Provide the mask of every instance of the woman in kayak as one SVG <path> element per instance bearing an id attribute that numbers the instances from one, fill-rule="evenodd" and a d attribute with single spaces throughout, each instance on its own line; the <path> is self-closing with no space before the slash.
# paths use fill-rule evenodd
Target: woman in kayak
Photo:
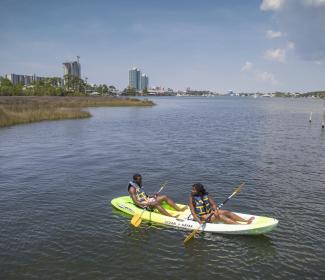
<path id="1" fill-rule="evenodd" d="M 255 217 L 252 217 L 248 220 L 244 219 L 237 215 L 227 210 L 220 210 L 214 200 L 205 189 L 203 185 L 199 183 L 195 183 L 192 187 L 191 195 L 189 199 L 189 205 L 192 215 L 195 220 L 201 224 L 207 219 L 211 212 L 214 214 L 210 217 L 209 222 L 216 222 L 220 221 L 227 224 L 241 224 L 237 222 L 244 222 L 248 224 L 252 223 Z"/>
<path id="2" fill-rule="evenodd" d="M 139 174 L 135 174 L 133 177 L 133 181 L 130 181 L 128 185 L 128 191 L 133 201 L 137 206 L 141 208 L 145 208 L 149 210 L 153 210 L 155 208 L 162 214 L 168 216 L 172 216 L 172 215 L 160 205 L 164 202 L 165 202 L 172 207 L 177 211 L 184 211 L 187 207 L 182 208 L 178 207 L 174 201 L 172 199 L 165 195 L 155 194 L 152 196 L 147 195 L 144 190 L 142 184 L 142 176 Z"/>

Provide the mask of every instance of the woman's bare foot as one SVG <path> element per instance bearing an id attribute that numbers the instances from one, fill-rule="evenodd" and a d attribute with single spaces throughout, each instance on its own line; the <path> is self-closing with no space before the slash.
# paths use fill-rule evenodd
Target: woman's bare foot
<path id="1" fill-rule="evenodd" d="M 247 222 L 247 224 L 251 224 L 255 218 L 256 217 L 251 217 Z"/>

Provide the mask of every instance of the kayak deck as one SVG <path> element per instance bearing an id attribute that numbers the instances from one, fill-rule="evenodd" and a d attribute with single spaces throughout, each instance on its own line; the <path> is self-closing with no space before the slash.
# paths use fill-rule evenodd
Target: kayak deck
<path id="1" fill-rule="evenodd" d="M 187 230 L 193 230 L 199 227 L 199 223 L 189 218 L 191 213 L 188 206 L 185 211 L 179 212 L 177 211 L 166 204 L 161 205 L 173 216 L 178 215 L 178 218 L 162 215 L 156 210 L 152 211 L 144 210 L 136 206 L 129 196 L 124 196 L 113 199 L 111 203 L 113 206 L 123 212 L 131 215 L 142 214 L 141 219 L 177 228 L 181 228 Z M 257 216 L 239 213 L 236 214 L 246 219 L 252 217 L 256 217 L 251 224 L 244 223 L 239 225 L 219 223 L 207 223 L 201 226 L 201 231 L 229 234 L 251 235 L 262 234 L 269 232 L 277 226 L 278 220 L 269 217 Z M 177 204 L 181 209 L 187 205 Z"/>

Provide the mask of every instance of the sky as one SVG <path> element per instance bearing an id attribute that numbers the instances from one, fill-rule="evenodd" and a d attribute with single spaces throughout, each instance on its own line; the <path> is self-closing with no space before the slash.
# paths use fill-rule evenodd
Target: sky
<path id="1" fill-rule="evenodd" d="M 62 62 L 75 60 L 79 54 L 83 78 L 87 77 L 89 83 L 114 85 L 121 89 L 128 86 L 128 70 L 136 66 L 149 76 L 150 86 L 170 87 L 176 90 L 184 90 L 188 87 L 198 90 L 206 89 L 222 93 L 232 90 L 236 92 L 263 92 L 286 91 L 302 92 L 318 90 L 325 90 L 325 0 L 177 0 L 154 1 L 150 0 L 63 1 L 29 0 L 0 0 L 0 75 L 11 73 L 44 76 L 63 76 Z"/>

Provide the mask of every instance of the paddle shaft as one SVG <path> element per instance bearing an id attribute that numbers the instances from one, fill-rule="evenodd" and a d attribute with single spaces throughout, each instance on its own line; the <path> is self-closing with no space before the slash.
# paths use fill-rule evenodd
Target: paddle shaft
<path id="1" fill-rule="evenodd" d="M 240 189 L 244 184 L 243 182 L 233 193 L 220 204 L 217 207 L 217 209 L 219 209 L 223 207 L 223 205 L 227 203 L 232 197 L 238 193 Z M 206 221 L 212 217 L 214 213 L 213 212 L 207 217 Z"/>
<path id="2" fill-rule="evenodd" d="M 158 194 L 163 190 L 164 186 L 162 186 L 156 194 Z M 144 208 L 140 216 L 142 216 L 143 212 L 147 209 Z M 146 202 L 148 202 L 148 199 L 146 199 Z"/>
<path id="3" fill-rule="evenodd" d="M 223 205 L 229 201 L 232 197 L 233 196 L 236 194 L 234 193 L 226 199 L 220 204 L 217 206 L 218 211 Z M 214 212 L 211 212 L 208 216 L 203 223 L 203 224 L 209 221 L 214 214 Z"/>
<path id="4" fill-rule="evenodd" d="M 159 190 L 156 194 L 159 194 L 164 188 L 167 184 L 167 182 L 163 183 Z M 137 222 L 140 218 L 141 220 L 141 218 L 143 214 L 143 213 L 148 209 L 144 208 L 141 213 L 139 217 L 136 221 Z M 150 211 L 150 215 L 151 217 L 151 213 Z"/>
<path id="5" fill-rule="evenodd" d="M 200 224 L 198 228 L 193 231 L 190 235 L 188 235 L 184 241 L 184 243 L 185 243 L 191 239 L 199 230 L 200 232 L 200 228 L 203 227 L 204 224 L 209 221 L 214 214 L 214 212 L 211 212 L 205 220 L 204 220 L 202 224 Z M 233 193 L 220 204 L 217 207 L 217 209 L 220 209 L 226 203 L 236 194 L 240 191 L 241 187 L 246 183 L 243 183 L 238 186 Z"/>
<path id="6" fill-rule="evenodd" d="M 199 227 L 192 232 L 191 237 L 192 235 L 194 236 L 196 232 L 198 232 L 200 230 L 201 226 L 202 226 L 211 219 L 211 218 L 214 214 L 214 212 L 211 212 L 208 216 L 202 223 Z M 218 205 L 217 209 L 219 209 L 233 197 L 236 193 L 235 191 L 234 193 L 233 193 L 219 205 Z"/>
<path id="7" fill-rule="evenodd" d="M 223 207 L 223 205 L 227 203 L 238 191 L 237 190 L 235 191 L 227 198 L 220 204 L 217 206 L 217 209 L 219 209 Z M 208 217 L 207 217 L 203 223 L 207 222 L 214 214 L 213 212 L 211 213 L 210 213 Z"/>
<path id="8" fill-rule="evenodd" d="M 218 209 L 219 209 L 233 197 L 237 192 L 236 191 L 234 192 L 220 204 L 218 205 Z"/>

